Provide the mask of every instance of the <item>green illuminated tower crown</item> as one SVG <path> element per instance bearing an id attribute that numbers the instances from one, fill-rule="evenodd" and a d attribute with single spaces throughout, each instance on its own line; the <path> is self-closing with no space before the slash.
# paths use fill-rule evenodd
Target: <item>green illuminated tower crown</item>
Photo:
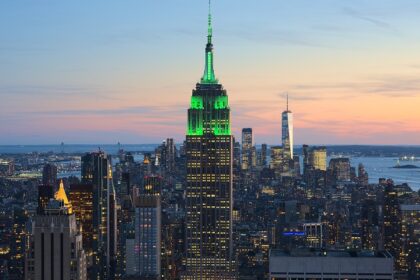
<path id="1" fill-rule="evenodd" d="M 223 135 L 231 135 L 230 122 L 230 111 L 228 103 L 228 97 L 226 92 L 221 84 L 219 84 L 214 72 L 212 34 L 212 22 L 210 10 L 209 9 L 207 44 L 205 50 L 205 65 L 204 74 L 194 90 L 191 99 L 191 105 L 188 111 L 188 124 L 187 135 L 194 136 L 192 135 L 199 136 L 206 134 Z"/>

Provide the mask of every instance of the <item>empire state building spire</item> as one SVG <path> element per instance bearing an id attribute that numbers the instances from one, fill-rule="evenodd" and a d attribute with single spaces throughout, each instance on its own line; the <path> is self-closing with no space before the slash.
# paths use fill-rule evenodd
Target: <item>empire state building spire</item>
<path id="1" fill-rule="evenodd" d="M 208 23 L 208 28 L 207 43 L 205 51 L 205 67 L 203 76 L 201 79 L 201 83 L 204 84 L 215 84 L 218 82 L 215 76 L 213 64 L 213 54 L 212 33 L 212 27 L 211 6 L 211 0 L 209 0 L 209 4 Z"/>

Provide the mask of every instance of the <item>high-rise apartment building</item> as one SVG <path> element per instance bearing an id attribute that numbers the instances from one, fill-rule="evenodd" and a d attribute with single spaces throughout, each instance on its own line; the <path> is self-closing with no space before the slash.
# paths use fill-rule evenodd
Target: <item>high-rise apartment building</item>
<path id="1" fill-rule="evenodd" d="M 234 272 L 233 263 L 232 230 L 232 158 L 233 140 L 230 127 L 230 110 L 226 91 L 216 78 L 213 67 L 213 50 L 211 17 L 209 12 L 207 44 L 205 51 L 205 70 L 200 82 L 193 91 L 191 99 L 191 106 L 188 112 L 188 127 L 186 139 L 187 168 L 186 205 L 186 271 L 182 277 L 186 279 L 232 279 Z"/>

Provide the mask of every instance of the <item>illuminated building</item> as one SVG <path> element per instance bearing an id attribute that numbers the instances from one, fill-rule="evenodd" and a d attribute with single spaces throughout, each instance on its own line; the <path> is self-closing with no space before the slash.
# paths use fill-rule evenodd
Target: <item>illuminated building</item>
<path id="1" fill-rule="evenodd" d="M 52 199 L 54 196 L 53 186 L 51 185 L 39 185 L 38 188 L 38 204 L 37 213 L 39 214 L 43 214 L 44 210 L 48 203 L 50 199 Z"/>
<path id="2" fill-rule="evenodd" d="M 349 158 L 334 158 L 330 160 L 328 170 L 328 181 L 332 183 L 341 182 L 349 182 L 350 180 L 350 171 L 351 169 L 350 162 Z"/>
<path id="3" fill-rule="evenodd" d="M 145 194 L 138 197 L 134 198 L 135 216 L 135 233 L 134 248 L 127 248 L 128 258 L 132 260 L 128 264 L 126 268 L 126 274 L 139 276 L 142 279 L 160 279 L 161 269 L 161 206 L 160 195 L 153 195 Z"/>
<path id="4" fill-rule="evenodd" d="M 399 251 L 401 247 L 400 239 L 401 219 L 401 211 L 398 199 L 398 194 L 392 181 L 388 180 L 387 184 L 384 190 L 383 215 L 383 224 L 384 244 L 384 248 L 387 250 L 397 259 Z M 395 269 L 399 270 L 398 262 Z"/>
<path id="5" fill-rule="evenodd" d="M 176 149 L 173 138 L 167 138 L 165 145 L 166 151 L 166 164 L 165 164 L 167 172 L 174 172 L 175 170 L 175 163 L 176 153 Z"/>
<path id="6" fill-rule="evenodd" d="M 354 279 L 377 280 L 377 279 L 390 280 L 394 280 L 393 261 L 392 256 L 387 252 L 361 252 L 333 251 L 315 250 L 302 249 L 298 250 L 293 250 L 289 252 L 284 252 L 280 250 L 270 250 L 269 265 L 270 280 L 290 280 L 297 279 L 306 280 L 329 279 Z"/>
<path id="7" fill-rule="evenodd" d="M 283 158 L 283 148 L 279 146 L 274 146 L 270 148 L 270 157 L 271 155 L 270 168 L 274 171 L 277 178 L 280 178 L 282 172 Z"/>
<path id="8" fill-rule="evenodd" d="M 291 111 L 289 110 L 288 105 L 288 95 L 287 98 L 287 107 L 285 111 L 283 111 L 282 116 L 282 143 L 284 159 L 287 160 L 292 160 L 294 155 L 293 150 L 293 143 L 294 145 L 293 136 L 293 115 Z"/>
<path id="9" fill-rule="evenodd" d="M 89 267 L 92 263 L 93 245 L 93 186 L 92 184 L 75 184 L 70 186 L 69 199 L 71 201 L 73 210 L 75 214 L 77 223 L 81 228 L 82 233 L 83 237 L 83 247 L 87 257 L 88 265 Z"/>
<path id="10" fill-rule="evenodd" d="M 308 164 L 315 170 L 319 170 L 326 171 L 327 169 L 327 154 L 326 147 L 313 147 L 309 150 L 308 155 Z"/>
<path id="11" fill-rule="evenodd" d="M 93 256 L 94 270 L 90 275 L 89 279 L 114 279 L 116 265 L 117 229 L 115 192 L 113 184 L 112 174 L 111 157 L 106 155 L 103 151 L 88 153 L 83 156 L 81 168 L 82 172 L 82 184 L 93 184 Z"/>
<path id="12" fill-rule="evenodd" d="M 376 250 L 379 248 L 378 243 L 380 230 L 379 227 L 379 221 L 378 219 L 379 215 L 378 211 L 377 206 L 374 200 L 368 199 L 363 202 L 361 212 L 361 221 L 360 219 L 361 227 L 361 241 L 362 249 L 367 250 Z"/>
<path id="13" fill-rule="evenodd" d="M 44 165 L 42 175 L 42 181 L 43 185 L 47 185 L 55 187 L 57 184 L 57 167 L 53 164 L 49 164 L 49 163 Z"/>
<path id="14" fill-rule="evenodd" d="M 14 173 L 15 166 L 13 160 L 6 160 L 0 159 L 0 176 L 12 176 Z"/>
<path id="15" fill-rule="evenodd" d="M 27 280 L 66 279 L 71 280 L 83 280 L 87 279 L 86 264 L 86 259 L 82 242 L 82 236 L 77 227 L 75 214 L 71 214 L 71 204 L 64 205 L 67 197 L 61 193 L 57 195 L 59 200 L 50 200 L 45 210 L 45 214 L 35 216 L 32 225 L 32 232 L 29 239 L 29 245 L 26 253 L 25 278 Z"/>
<path id="16" fill-rule="evenodd" d="M 28 232 L 26 226 L 28 219 L 28 213 L 23 209 L 19 207 L 15 206 L 13 209 L 12 214 L 13 222 L 11 230 L 10 255 L 8 260 L 9 270 L 11 274 L 11 279 L 13 278 L 12 275 L 18 279 L 22 279 L 24 272 L 24 259 L 26 240 L 28 236 Z"/>
<path id="17" fill-rule="evenodd" d="M 323 224 L 321 223 L 304 223 L 303 225 L 303 229 L 305 233 L 306 237 L 306 246 L 312 248 L 323 248 Z"/>
<path id="18" fill-rule="evenodd" d="M 401 212 L 401 246 L 398 259 L 397 261 L 399 265 L 400 271 L 409 279 L 420 279 L 420 209 L 420 204 L 403 204 L 400 206 Z"/>
<path id="19" fill-rule="evenodd" d="M 67 210 L 69 214 L 71 214 L 73 213 L 72 206 L 70 202 L 67 197 L 64 187 L 63 181 L 61 180 L 60 182 L 58 191 L 55 194 L 55 199 L 63 202 L 64 206 Z"/>
<path id="20" fill-rule="evenodd" d="M 191 98 L 191 106 L 188 112 L 188 127 L 186 139 L 187 165 L 186 210 L 186 272 L 182 275 L 182 279 L 232 279 L 234 270 L 233 265 L 232 226 L 232 160 L 233 138 L 231 134 L 230 123 L 230 111 L 226 91 L 215 77 L 213 66 L 213 52 L 211 16 L 209 12 L 208 25 L 208 39 L 205 51 L 205 71 L 200 83 L 197 83 Z"/>
<path id="21" fill-rule="evenodd" d="M 242 144 L 241 169 L 244 170 L 249 170 L 252 165 L 252 151 L 253 143 L 252 128 L 243 128 L 242 131 Z"/>
<path id="22" fill-rule="evenodd" d="M 141 192 L 144 194 L 150 194 L 152 195 L 161 194 L 162 188 L 162 177 L 161 177 L 157 175 L 148 175 L 150 176 L 145 176 L 143 180 L 143 188 Z"/>

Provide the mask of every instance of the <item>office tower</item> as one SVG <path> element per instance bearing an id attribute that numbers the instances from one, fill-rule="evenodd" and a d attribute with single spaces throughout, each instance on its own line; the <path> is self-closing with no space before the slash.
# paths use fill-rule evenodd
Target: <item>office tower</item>
<path id="1" fill-rule="evenodd" d="M 304 223 L 303 226 L 303 231 L 305 232 L 306 240 L 306 246 L 312 248 L 323 248 L 323 224 L 321 223 Z"/>
<path id="2" fill-rule="evenodd" d="M 350 171 L 351 169 L 350 162 L 349 158 L 334 158 L 330 160 L 328 170 L 328 176 L 329 180 L 333 183 L 340 182 L 346 182 L 350 181 Z"/>
<path id="3" fill-rule="evenodd" d="M 392 256 L 387 252 L 360 252 L 334 251 L 299 249 L 286 252 L 274 249 L 270 251 L 269 262 L 269 279 L 273 280 L 288 279 L 316 280 L 319 279 L 357 279 L 374 280 L 378 279 L 389 280 L 394 280 L 393 260 Z"/>
<path id="4" fill-rule="evenodd" d="M 11 273 L 11 279 L 22 279 L 24 274 L 25 266 L 24 259 L 26 246 L 26 242 L 28 235 L 27 223 L 29 219 L 27 211 L 16 205 L 12 209 L 12 223 L 11 227 L 7 229 L 9 231 L 11 239 L 10 246 L 10 254 L 8 259 L 8 263 L 9 269 Z M 2 240 L 0 242 L 3 243 Z"/>
<path id="5" fill-rule="evenodd" d="M 55 188 L 51 185 L 39 185 L 38 188 L 38 202 L 37 213 L 39 214 L 43 214 L 44 210 L 46 207 L 50 199 L 52 199 L 54 196 L 54 192 L 53 188 Z"/>
<path id="6" fill-rule="evenodd" d="M 75 216 L 72 212 L 72 207 L 61 185 L 57 193 L 55 199 L 50 200 L 43 214 L 35 216 L 32 225 L 32 232 L 29 239 L 29 245 L 26 254 L 25 275 L 25 279 L 30 280 L 37 280 L 70 279 L 81 280 L 88 279 L 86 271 L 86 260 L 82 242 L 82 236 L 78 229 Z"/>
<path id="7" fill-rule="evenodd" d="M 288 95 L 287 97 L 287 107 L 285 111 L 283 111 L 282 116 L 282 144 L 283 150 L 284 160 L 292 160 L 294 155 L 293 150 L 293 115 L 291 111 L 289 110 L 288 105 Z"/>
<path id="8" fill-rule="evenodd" d="M 256 146 L 253 146 L 251 149 L 251 167 L 254 168 L 257 166 L 258 157 L 257 156 L 257 150 Z"/>
<path id="9" fill-rule="evenodd" d="M 143 180 L 143 187 L 141 191 L 141 193 L 146 194 L 156 195 L 157 194 L 161 194 L 162 190 L 162 177 L 157 175 L 147 175 L 149 176 L 145 176 Z"/>
<path id="10" fill-rule="evenodd" d="M 76 220 L 81 229 L 83 237 L 83 246 L 87 259 L 88 266 L 91 266 L 93 261 L 92 257 L 93 255 L 93 238 L 94 234 L 93 223 L 93 192 L 94 186 L 91 184 L 75 184 L 71 185 L 70 184 L 69 199 L 71 201 L 73 210 L 75 214 Z"/>
<path id="11" fill-rule="evenodd" d="M 277 178 L 280 178 L 282 172 L 283 158 L 283 148 L 279 146 L 274 146 L 270 148 L 270 155 L 271 159 L 270 164 L 270 168 L 273 169 Z"/>
<path id="12" fill-rule="evenodd" d="M 306 174 L 307 170 L 309 167 L 309 146 L 305 144 L 302 146 L 303 160 L 303 169 L 304 175 Z"/>
<path id="13" fill-rule="evenodd" d="M 208 25 L 208 39 L 205 51 L 205 70 L 200 82 L 193 91 L 191 99 L 191 106 L 188 112 L 188 127 L 186 139 L 187 165 L 186 210 L 186 271 L 182 279 L 229 279 L 233 277 L 232 215 L 232 158 L 233 140 L 230 127 L 230 110 L 228 104 L 228 97 L 226 91 L 216 78 L 214 73 L 211 17 L 209 12 Z"/>
<path id="14" fill-rule="evenodd" d="M 369 180 L 368 173 L 366 171 L 363 164 L 361 162 L 358 166 L 358 181 L 362 186 L 366 186 L 370 183 L 368 182 Z"/>
<path id="15" fill-rule="evenodd" d="M 127 249 L 129 262 L 126 269 L 126 274 L 138 276 L 141 279 L 160 279 L 161 269 L 161 203 L 159 194 L 153 195 L 147 194 L 143 194 L 138 197 L 134 198 L 135 216 L 135 229 L 134 252 L 131 247 Z"/>
<path id="16" fill-rule="evenodd" d="M 267 144 L 263 144 L 261 145 L 260 158 L 260 165 L 264 167 L 267 165 Z"/>
<path id="17" fill-rule="evenodd" d="M 300 169 L 300 157 L 298 155 L 294 155 L 293 157 L 293 161 L 291 162 L 292 166 L 292 173 L 295 178 L 297 178 L 301 176 Z"/>
<path id="18" fill-rule="evenodd" d="M 398 260 L 397 261 L 399 264 L 400 270 L 407 279 L 420 279 L 420 266 L 419 262 L 420 258 L 420 204 L 401 204 L 401 246 Z"/>
<path id="19" fill-rule="evenodd" d="M 55 187 L 57 184 L 57 167 L 53 164 L 49 164 L 49 163 L 44 165 L 42 175 L 42 181 L 43 185 L 47 185 Z"/>
<path id="20" fill-rule="evenodd" d="M 309 166 L 313 168 L 315 170 L 319 170 L 326 171 L 327 169 L 327 154 L 326 147 L 313 147 L 309 150 L 308 155 L 308 162 Z"/>
<path id="21" fill-rule="evenodd" d="M 175 163 L 176 153 L 176 149 L 173 138 L 167 138 L 165 147 L 166 149 L 166 170 L 169 172 L 174 172 L 175 170 Z"/>
<path id="22" fill-rule="evenodd" d="M 252 164 L 252 151 L 253 143 L 252 128 L 243 128 L 242 131 L 242 152 L 241 169 L 244 170 L 249 170 Z"/>
<path id="23" fill-rule="evenodd" d="M 121 175 L 120 191 L 120 195 L 122 196 L 129 195 L 131 192 L 131 173 L 129 172 L 122 172 Z"/>
<path id="24" fill-rule="evenodd" d="M 392 181 L 388 180 L 386 184 L 384 189 L 383 212 L 383 227 L 384 249 L 389 251 L 394 257 L 396 260 L 398 257 L 399 251 L 401 247 L 400 239 L 401 223 L 401 212 L 400 205 L 398 199 L 398 194 Z M 397 262 L 396 268 L 399 269 Z"/>
<path id="25" fill-rule="evenodd" d="M 116 216 L 115 193 L 112 177 L 112 172 L 111 157 L 106 155 L 103 151 L 88 153 L 83 156 L 81 168 L 82 172 L 82 184 L 93 184 L 93 250 L 94 270 L 89 278 L 94 279 L 98 278 L 103 279 L 114 279 L 114 275 L 116 266 L 116 241 L 117 233 Z"/>

